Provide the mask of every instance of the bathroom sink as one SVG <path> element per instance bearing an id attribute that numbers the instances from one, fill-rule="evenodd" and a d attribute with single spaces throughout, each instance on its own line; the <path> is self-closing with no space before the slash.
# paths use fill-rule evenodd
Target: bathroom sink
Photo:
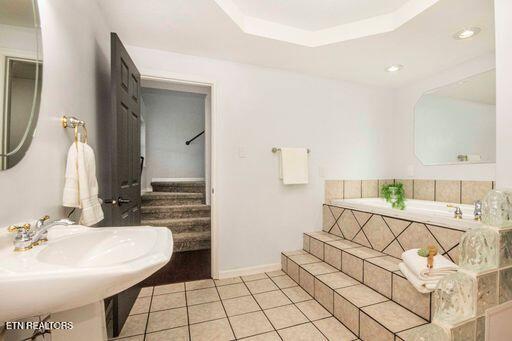
<path id="1" fill-rule="evenodd" d="M 12 235 L 4 231 L 0 231 L 0 322 L 31 316 L 59 312 L 83 306 L 98 301 L 127 289 L 155 272 L 171 259 L 173 245 L 172 234 L 167 228 L 145 226 L 125 227 L 92 228 L 77 225 L 73 226 L 58 226 L 51 229 L 48 234 L 48 242 L 24 252 L 13 252 Z"/>

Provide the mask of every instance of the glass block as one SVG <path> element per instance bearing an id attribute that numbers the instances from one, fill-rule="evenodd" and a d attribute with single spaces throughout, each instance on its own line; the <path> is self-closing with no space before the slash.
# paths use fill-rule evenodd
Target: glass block
<path id="1" fill-rule="evenodd" d="M 476 291 L 475 289 L 476 283 L 475 279 L 468 275 L 461 272 L 457 272 L 449 275 L 440 280 L 436 289 L 433 294 L 434 306 L 434 312 L 433 317 L 435 321 L 451 324 L 455 324 L 475 316 L 475 311 Z"/>
<path id="2" fill-rule="evenodd" d="M 482 203 L 482 222 L 488 225 L 498 227 L 504 227 L 512 225 L 511 215 L 512 213 L 511 194 L 510 192 L 495 190 L 490 190 L 486 195 Z"/>
<path id="3" fill-rule="evenodd" d="M 496 268 L 498 264 L 498 233 L 493 229 L 485 227 L 478 228 L 474 228 L 463 234 L 460 244 L 460 250 L 459 265 L 466 269 L 477 272 L 489 269 Z"/>
<path id="4" fill-rule="evenodd" d="M 448 341 L 449 338 L 446 332 L 440 327 L 434 324 L 426 324 L 426 325 L 415 328 L 408 339 L 412 341 Z"/>

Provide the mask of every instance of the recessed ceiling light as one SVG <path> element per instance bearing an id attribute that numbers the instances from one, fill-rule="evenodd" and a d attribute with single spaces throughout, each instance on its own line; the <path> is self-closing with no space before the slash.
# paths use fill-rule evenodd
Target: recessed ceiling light
<path id="1" fill-rule="evenodd" d="M 479 27 L 472 27 L 470 28 L 465 28 L 455 33 L 453 36 L 455 39 L 460 40 L 467 39 L 472 37 L 478 34 L 481 30 Z"/>
<path id="2" fill-rule="evenodd" d="M 404 66 L 400 64 L 393 64 L 395 65 L 391 65 L 386 68 L 386 71 L 389 72 L 396 72 L 402 69 Z"/>

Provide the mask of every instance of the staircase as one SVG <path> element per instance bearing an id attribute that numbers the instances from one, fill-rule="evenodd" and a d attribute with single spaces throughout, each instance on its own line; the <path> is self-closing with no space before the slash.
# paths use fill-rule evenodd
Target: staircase
<path id="1" fill-rule="evenodd" d="M 143 194 L 141 211 L 142 215 L 141 224 L 146 225 L 167 227 L 173 232 L 174 246 L 174 252 L 178 252 L 202 250 L 211 249 L 210 215 L 210 206 L 205 204 L 205 181 L 182 181 L 180 182 L 151 182 L 153 192 Z"/>

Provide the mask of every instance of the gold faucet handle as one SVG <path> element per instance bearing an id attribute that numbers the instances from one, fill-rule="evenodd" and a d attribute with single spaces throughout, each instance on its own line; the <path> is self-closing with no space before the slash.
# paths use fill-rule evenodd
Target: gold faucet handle
<path id="1" fill-rule="evenodd" d="M 39 219 L 40 222 L 44 222 L 50 219 L 50 216 L 49 215 L 45 215 Z"/>
<path id="2" fill-rule="evenodd" d="M 27 223 L 28 224 L 18 225 L 12 225 L 8 227 L 8 232 L 15 233 L 13 232 L 18 232 L 24 229 L 25 231 L 29 231 L 31 227 L 31 225 Z"/>

